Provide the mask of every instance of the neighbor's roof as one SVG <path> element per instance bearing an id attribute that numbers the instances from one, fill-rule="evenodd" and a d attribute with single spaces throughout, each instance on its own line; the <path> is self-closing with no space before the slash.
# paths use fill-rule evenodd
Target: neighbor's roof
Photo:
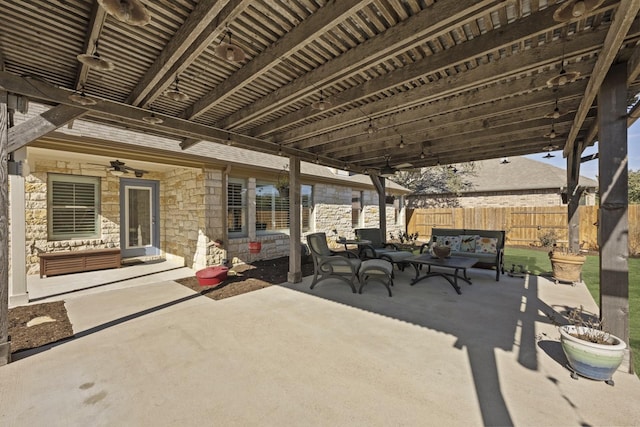
<path id="1" fill-rule="evenodd" d="M 508 158 L 509 163 L 501 163 L 501 159 L 484 160 L 475 162 L 475 174 L 469 177 L 472 187 L 462 192 L 465 193 L 535 189 L 544 189 L 565 187 L 567 182 L 567 175 L 566 170 L 543 162 L 523 157 Z M 595 180 L 581 176 L 579 182 L 580 186 L 595 188 L 599 185 Z"/>

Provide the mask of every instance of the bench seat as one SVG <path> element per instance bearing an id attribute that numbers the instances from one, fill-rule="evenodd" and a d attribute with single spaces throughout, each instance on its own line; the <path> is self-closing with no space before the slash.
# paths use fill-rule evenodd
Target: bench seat
<path id="1" fill-rule="evenodd" d="M 495 253 L 491 253 L 471 251 L 452 250 L 450 255 L 459 257 L 476 258 L 479 260 L 473 267 L 496 269 L 496 281 L 500 280 L 500 274 L 504 274 L 504 257 L 505 231 L 501 230 L 458 229 L 443 229 L 433 228 L 430 243 L 426 243 L 421 246 L 420 253 L 430 250 L 431 246 L 435 244 L 441 244 L 443 239 L 450 236 L 477 236 L 484 238 L 495 239 Z"/>
<path id="2" fill-rule="evenodd" d="M 119 268 L 121 265 L 121 253 L 120 248 L 110 248 L 106 249 L 94 249 L 71 251 L 62 251 L 42 253 L 39 254 L 40 277 L 82 272 L 89 271 L 113 268 Z"/>

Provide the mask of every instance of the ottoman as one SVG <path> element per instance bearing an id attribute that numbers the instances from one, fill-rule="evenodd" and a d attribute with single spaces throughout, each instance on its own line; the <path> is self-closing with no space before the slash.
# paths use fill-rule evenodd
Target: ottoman
<path id="1" fill-rule="evenodd" d="M 362 262 L 359 271 L 359 277 L 360 283 L 359 292 L 361 295 L 364 285 L 370 282 L 377 282 L 382 284 L 387 288 L 390 298 L 392 294 L 390 286 L 393 286 L 392 271 L 393 273 L 393 265 L 389 261 L 381 259 L 370 259 Z"/>

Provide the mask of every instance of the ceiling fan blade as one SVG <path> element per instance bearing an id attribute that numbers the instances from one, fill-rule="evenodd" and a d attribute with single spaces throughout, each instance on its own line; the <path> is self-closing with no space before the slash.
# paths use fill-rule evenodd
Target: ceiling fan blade
<path id="1" fill-rule="evenodd" d="M 398 169 L 402 169 L 413 168 L 413 164 L 409 163 L 403 163 L 393 166 L 394 168 Z"/>

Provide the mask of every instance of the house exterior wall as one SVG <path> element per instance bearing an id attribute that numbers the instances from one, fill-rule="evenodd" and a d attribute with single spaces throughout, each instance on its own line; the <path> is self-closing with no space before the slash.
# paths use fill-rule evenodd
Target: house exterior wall
<path id="1" fill-rule="evenodd" d="M 545 189 L 541 190 L 537 190 L 494 192 L 489 192 L 466 194 L 457 197 L 415 196 L 408 196 L 409 208 L 425 208 L 456 207 L 468 208 L 479 207 L 516 207 L 539 206 L 559 206 L 564 204 L 559 189 Z M 583 193 L 583 197 L 581 204 L 589 206 L 595 205 L 595 192 Z"/>
<path id="2" fill-rule="evenodd" d="M 47 252 L 120 247 L 120 193 L 119 178 L 94 165 L 75 161 L 45 160 L 39 158 L 30 160 L 31 174 L 25 179 L 26 259 L 27 275 L 39 274 L 39 252 Z M 223 171 L 211 168 L 199 169 L 178 167 L 165 172 L 149 172 L 142 179 L 159 181 L 160 201 L 160 256 L 197 269 L 210 265 L 219 265 L 226 261 L 249 262 L 261 259 L 269 259 L 289 255 L 289 235 L 284 233 L 255 236 L 255 229 L 246 237 L 228 239 L 221 247 L 213 243 L 218 239 L 222 240 L 225 233 L 225 209 L 223 189 Z M 47 179 L 49 173 L 100 177 L 101 207 L 100 238 L 48 241 L 47 218 Z M 313 184 L 313 207 L 310 232 L 324 231 L 332 241 L 334 228 L 341 236 L 355 237 L 351 222 L 351 187 L 323 183 Z M 363 190 L 362 222 L 364 227 L 378 227 L 378 198 L 375 190 Z M 405 230 L 405 208 L 396 211 L 392 205 L 387 205 L 387 229 L 390 234 Z M 262 242 L 262 251 L 258 254 L 249 254 L 248 243 L 255 240 Z M 255 196 L 255 181 L 252 177 L 249 181 L 249 194 Z"/>
<path id="3" fill-rule="evenodd" d="M 106 172 L 94 171 L 90 173 L 83 172 L 84 167 L 77 163 L 51 160 L 52 161 L 41 161 L 31 164 L 31 174 L 26 177 L 25 190 L 25 212 L 26 228 L 25 233 L 27 255 L 26 253 L 27 274 L 37 274 L 39 270 L 39 261 L 38 254 L 42 252 L 111 248 L 118 247 L 120 243 L 119 230 L 119 214 L 118 181 L 116 177 L 109 176 Z M 95 176 L 100 177 L 101 199 L 101 237 L 96 239 L 83 239 L 61 240 L 52 241 L 48 240 L 47 220 L 47 173 L 56 173 L 74 175 Z"/>

